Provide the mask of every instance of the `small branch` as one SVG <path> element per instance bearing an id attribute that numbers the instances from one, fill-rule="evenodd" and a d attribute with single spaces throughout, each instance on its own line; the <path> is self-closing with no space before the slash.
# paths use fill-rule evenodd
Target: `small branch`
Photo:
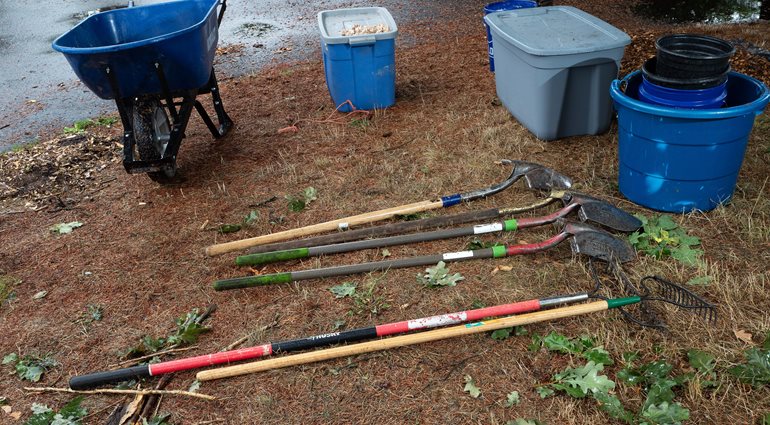
<path id="1" fill-rule="evenodd" d="M 136 358 L 131 359 L 120 362 L 116 364 L 110 365 L 109 368 L 114 368 L 137 364 L 143 360 L 149 359 L 158 356 L 172 353 L 181 352 L 197 348 L 198 345 L 194 346 L 179 348 L 173 347 L 169 349 L 157 352 Z"/>
<path id="2" fill-rule="evenodd" d="M 229 351 L 237 347 L 242 344 L 248 340 L 249 336 L 248 335 L 240 338 L 234 342 L 230 344 L 220 351 Z"/>
<path id="3" fill-rule="evenodd" d="M 86 390 L 78 391 L 67 388 L 49 387 L 24 387 L 24 391 L 35 392 L 60 392 L 84 394 L 115 394 L 124 395 L 129 394 L 140 395 L 179 395 L 193 397 L 208 400 L 217 400 L 214 396 L 186 391 L 178 390 L 131 390 L 109 389 Z"/>

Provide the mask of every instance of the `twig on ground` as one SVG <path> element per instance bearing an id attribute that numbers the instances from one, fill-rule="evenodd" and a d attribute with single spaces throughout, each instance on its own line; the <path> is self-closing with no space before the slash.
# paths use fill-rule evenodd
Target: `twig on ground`
<path id="1" fill-rule="evenodd" d="M 204 394 L 178 390 L 132 390 L 110 389 L 84 390 L 73 390 L 69 388 L 47 387 L 24 387 L 23 390 L 31 392 L 59 392 L 83 394 L 111 394 L 122 395 L 131 394 L 154 395 L 176 395 L 193 397 L 208 400 L 216 400 L 216 397 Z"/>
<path id="2" fill-rule="evenodd" d="M 242 344 L 248 340 L 249 336 L 248 335 L 240 338 L 227 346 L 220 351 L 229 351 L 237 347 Z"/>
<path id="3" fill-rule="evenodd" d="M 197 344 L 196 346 L 184 347 L 180 348 L 172 347 L 166 350 L 160 351 L 143 356 L 123 361 L 116 364 L 110 365 L 109 368 L 113 368 L 122 367 L 130 365 L 137 364 L 143 360 L 149 359 L 158 356 L 172 353 L 181 352 L 197 348 Z"/>

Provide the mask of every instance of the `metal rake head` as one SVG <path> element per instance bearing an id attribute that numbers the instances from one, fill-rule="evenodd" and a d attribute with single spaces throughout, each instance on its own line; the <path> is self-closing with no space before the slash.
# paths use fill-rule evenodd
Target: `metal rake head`
<path id="1" fill-rule="evenodd" d="M 638 286 L 633 284 L 624 271 L 621 264 L 617 261 L 608 261 L 606 265 L 606 274 L 611 275 L 615 284 L 622 292 L 624 296 L 639 296 L 642 303 L 618 308 L 628 320 L 641 326 L 662 329 L 666 328 L 665 322 L 660 318 L 660 314 L 652 306 L 652 302 L 663 302 L 677 307 L 700 317 L 708 323 L 714 324 L 717 319 L 716 307 L 688 289 L 658 276 L 647 276 L 641 279 Z M 604 284 L 596 269 L 593 257 L 589 262 L 590 271 L 596 286 L 591 296 L 595 298 L 608 299 L 598 293 Z"/>

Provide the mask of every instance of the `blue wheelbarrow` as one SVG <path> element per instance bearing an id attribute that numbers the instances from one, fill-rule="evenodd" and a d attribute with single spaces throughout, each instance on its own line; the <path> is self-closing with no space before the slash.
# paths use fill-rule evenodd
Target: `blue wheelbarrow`
<path id="1" fill-rule="evenodd" d="M 176 173 L 176 157 L 194 107 L 214 137 L 219 138 L 225 135 L 233 124 L 223 107 L 213 66 L 218 37 L 218 28 L 226 7 L 226 0 L 181 0 L 149 5 L 116 9 L 92 15 L 54 41 L 52 47 L 64 55 L 81 81 L 101 99 L 115 99 L 123 127 L 123 165 L 128 173 L 147 173 L 150 178 L 162 184 L 171 181 Z M 207 93 L 211 95 L 218 122 L 216 126 L 196 96 Z"/>

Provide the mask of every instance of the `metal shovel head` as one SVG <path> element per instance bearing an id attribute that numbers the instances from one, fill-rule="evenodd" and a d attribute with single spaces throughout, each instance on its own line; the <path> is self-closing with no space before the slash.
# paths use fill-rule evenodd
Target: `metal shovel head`
<path id="1" fill-rule="evenodd" d="M 603 200 L 576 192 L 568 191 L 562 199 L 565 205 L 576 204 L 581 205 L 578 214 L 581 221 L 590 221 L 617 231 L 630 233 L 639 229 L 642 225 L 641 221 L 627 212 Z"/>
<path id="2" fill-rule="evenodd" d="M 635 259 L 635 253 L 633 249 L 627 241 L 620 239 L 605 231 L 584 223 L 568 222 L 564 222 L 564 229 L 563 231 L 572 235 L 570 242 L 573 252 L 585 255 L 608 262 L 612 261 L 627 262 Z"/>
<path id="3" fill-rule="evenodd" d="M 544 191 L 549 191 L 552 189 L 569 189 L 572 185 L 572 180 L 568 177 L 552 169 L 539 164 L 522 161 L 514 161 L 516 173 L 523 175 L 525 182 L 528 188 Z"/>

